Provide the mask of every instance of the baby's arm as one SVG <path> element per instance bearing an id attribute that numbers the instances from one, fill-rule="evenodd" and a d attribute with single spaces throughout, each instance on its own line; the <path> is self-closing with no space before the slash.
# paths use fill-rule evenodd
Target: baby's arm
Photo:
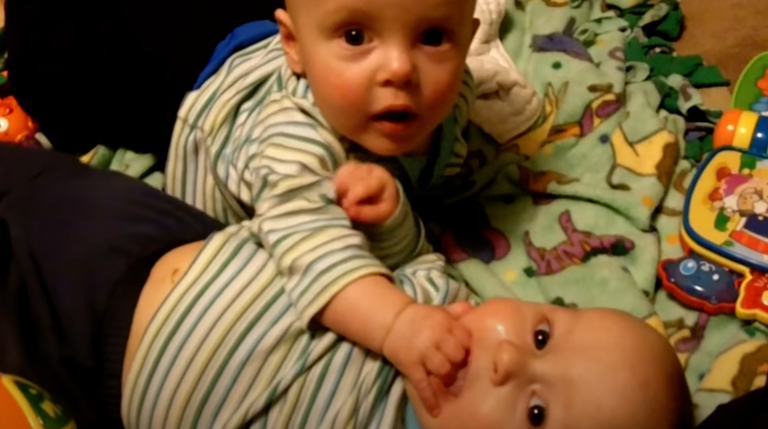
<path id="1" fill-rule="evenodd" d="M 335 332 L 347 338 L 363 338 L 357 344 L 384 356 L 408 379 L 421 399 L 425 408 L 434 416 L 440 414 L 440 405 L 435 396 L 435 383 L 451 384 L 457 372 L 465 362 L 471 339 L 470 333 L 456 318 L 472 307 L 468 304 L 455 305 L 450 308 L 443 306 L 456 300 L 469 298 L 469 292 L 457 277 L 452 277 L 441 255 L 426 254 L 397 272 L 396 277 L 399 286 L 408 290 L 408 294 L 389 285 L 358 282 L 339 292 L 319 315 L 318 320 Z M 412 296 L 417 298 L 415 303 Z"/>
<path id="2" fill-rule="evenodd" d="M 318 322 L 346 338 L 362 338 L 355 343 L 381 354 L 384 348 L 385 337 L 390 333 L 395 320 L 408 306 L 417 305 L 438 306 L 459 301 L 468 301 L 477 302 L 456 270 L 446 263 L 444 257 L 436 253 L 426 253 L 394 272 L 394 280 L 398 287 L 393 287 L 391 280 L 380 276 L 363 277 L 352 283 L 334 296 L 327 305 L 318 315 Z M 414 336 L 416 330 L 412 329 L 410 334 Z M 422 327 L 429 325 L 425 323 L 417 326 Z"/>
<path id="3" fill-rule="evenodd" d="M 362 233 L 353 229 L 349 219 L 336 201 L 332 174 L 345 160 L 343 149 L 333 135 L 306 115 L 313 113 L 309 106 L 297 106 L 298 101 L 284 98 L 267 103 L 251 132 L 257 138 L 240 146 L 240 150 L 231 154 L 232 170 L 221 173 L 233 191 L 241 195 L 248 189 L 254 210 L 253 219 L 245 223 L 258 243 L 268 252 L 277 267 L 280 282 L 299 319 L 306 328 L 313 319 L 330 330 L 376 353 L 383 354 L 423 392 L 429 388 L 427 373 L 443 378 L 461 358 L 468 341 L 453 317 L 442 308 L 419 305 L 392 283 L 390 271 L 370 252 L 368 242 Z M 425 328 L 418 330 L 421 341 L 409 344 L 408 352 L 389 357 L 387 345 L 390 331 L 394 332 L 403 320 L 412 320 L 415 315 L 423 315 Z M 447 352 L 438 346 L 452 337 L 454 346 Z M 426 358 L 435 354 L 444 360 Z M 405 231 L 410 238 L 419 236 Z"/>
<path id="4" fill-rule="evenodd" d="M 356 281 L 338 293 L 318 316 L 320 323 L 346 338 L 363 338 L 358 344 L 386 357 L 410 380 L 428 410 L 435 416 L 440 411 L 433 389 L 433 383 L 441 382 L 450 383 L 465 359 L 470 337 L 468 330 L 457 322 L 456 318 L 468 305 L 441 308 L 434 306 L 417 304 L 407 295 L 392 286 L 388 280 L 372 278 Z M 345 165 L 336 176 L 335 182 L 340 203 L 353 221 L 364 222 L 360 226 L 368 229 L 367 236 L 373 239 L 374 254 L 389 258 L 389 263 L 398 264 L 414 259 L 418 251 L 432 251 L 424 239 L 420 221 L 411 213 L 407 200 L 391 175 L 379 165 L 354 163 Z"/>
<path id="5" fill-rule="evenodd" d="M 281 99 L 266 104 L 253 133 L 258 136 L 257 141 L 246 145 L 232 160 L 234 172 L 229 175 L 242 178 L 241 188 L 248 188 L 254 212 L 252 220 L 246 222 L 259 245 L 267 250 L 276 265 L 287 295 L 302 322 L 306 327 L 322 308 L 340 291 L 360 281 L 364 284 L 389 284 L 392 289 L 391 272 L 370 252 L 367 240 L 362 233 L 354 229 L 344 211 L 336 203 L 332 178 L 333 172 L 344 160 L 344 151 L 332 135 L 313 122 L 288 99 Z M 230 184 L 229 188 L 235 191 L 236 187 Z M 350 337 L 355 342 L 360 338 Z"/>
<path id="6" fill-rule="evenodd" d="M 347 160 L 339 141 L 317 121 L 307 117 L 314 112 L 310 106 L 299 105 L 300 100 L 281 98 L 267 103 L 250 134 L 257 136 L 256 141 L 245 144 L 232 158 L 233 172 L 228 176 L 241 178 L 244 183 L 227 186 L 235 193 L 239 187 L 249 189 L 254 210 L 253 219 L 246 223 L 260 245 L 267 250 L 278 267 L 286 292 L 305 327 L 324 308 L 323 314 L 317 318 L 325 327 L 380 354 L 384 337 L 395 316 L 414 301 L 392 284 L 391 273 L 370 251 L 368 239 L 360 232 L 354 229 L 344 211 L 337 203 L 332 174 Z M 423 233 L 417 230 L 406 201 L 402 198 L 403 203 L 387 229 L 400 231 L 394 246 L 420 241 Z"/>

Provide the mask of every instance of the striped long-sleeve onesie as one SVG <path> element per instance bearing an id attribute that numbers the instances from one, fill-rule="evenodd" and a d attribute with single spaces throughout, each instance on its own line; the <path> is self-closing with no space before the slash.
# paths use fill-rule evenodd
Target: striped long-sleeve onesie
<path id="1" fill-rule="evenodd" d="M 167 191 L 233 227 L 211 239 L 217 249 L 201 253 L 184 282 L 200 293 L 240 295 L 221 301 L 215 296 L 205 308 L 195 308 L 190 294 L 164 304 L 163 310 L 176 315 L 152 322 L 160 337 L 144 339 L 141 357 L 161 362 L 156 370 L 144 363 L 132 369 L 130 396 L 126 393 L 123 410 L 130 427 L 148 428 L 199 427 L 397 427 L 402 401 L 402 387 L 390 366 L 330 334 L 308 331 L 312 318 L 339 290 L 357 278 L 372 274 L 391 275 L 390 270 L 417 260 L 394 274 L 400 285 L 419 302 L 444 305 L 469 295 L 460 283 L 448 276 L 443 258 L 430 253 L 420 221 L 414 217 L 404 195 L 395 216 L 385 224 L 362 232 L 355 230 L 335 199 L 332 176 L 351 152 L 361 153 L 353 143 L 345 141 L 329 127 L 314 104 L 306 80 L 295 76 L 287 66 L 279 39 L 275 36 L 236 53 L 200 89 L 189 94 L 181 106 L 168 158 Z M 453 115 L 444 122 L 441 131 L 441 155 L 432 166 L 447 176 L 459 172 L 466 150 L 460 131 L 465 121 L 472 79 L 467 78 Z M 179 355 L 209 348 L 208 354 L 229 353 L 214 360 L 185 364 L 177 357 L 164 359 L 169 347 Z M 236 317 L 230 311 L 236 302 L 241 312 L 254 312 L 267 304 L 279 303 L 280 315 Z M 371 373 L 347 375 L 356 366 L 346 361 L 357 355 L 358 367 L 370 368 Z M 398 170 L 412 175 L 419 159 Z M 233 344 L 235 332 L 242 334 L 245 345 Z M 231 390 L 242 378 L 247 387 Z M 249 319 L 253 333 L 240 325 Z M 272 340 L 262 344 L 259 332 Z M 255 359 L 247 347 L 260 351 Z M 178 313 L 185 303 L 190 311 Z M 214 323 L 227 325 L 215 330 Z M 275 328 L 263 330 L 274 322 Z M 202 315 L 191 317 L 193 310 Z"/>
<path id="2" fill-rule="evenodd" d="M 401 428 L 406 401 L 402 377 L 381 357 L 355 345 L 326 330 L 308 327 L 290 292 L 285 290 L 285 280 L 271 255 L 255 242 L 247 225 L 239 223 L 211 236 L 196 259 L 154 316 L 142 340 L 123 389 L 122 415 L 126 429 L 213 429 L 262 428 L 266 429 Z M 430 253 L 419 257 L 394 272 L 395 283 L 418 302 L 439 305 L 473 298 L 439 254 Z M 308 307 L 321 307 L 327 296 L 295 291 L 304 296 Z"/>

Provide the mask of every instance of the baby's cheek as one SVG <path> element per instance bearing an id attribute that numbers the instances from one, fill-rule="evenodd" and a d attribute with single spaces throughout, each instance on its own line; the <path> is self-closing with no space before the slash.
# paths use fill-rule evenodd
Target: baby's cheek
<path id="1" fill-rule="evenodd" d="M 425 85 L 425 93 L 426 103 L 432 111 L 443 117 L 447 116 L 451 111 L 457 100 L 461 86 L 461 73 L 457 77 L 453 74 L 445 73 L 436 78 L 431 78 L 429 82 Z"/>
<path id="2" fill-rule="evenodd" d="M 350 78 L 346 79 L 340 76 L 334 76 L 331 81 L 328 88 L 327 95 L 337 105 L 340 110 L 346 110 L 353 111 L 365 107 L 361 105 L 365 99 L 365 91 L 363 85 L 357 84 L 355 80 Z"/>
<path id="3" fill-rule="evenodd" d="M 315 92 L 313 87 L 316 102 L 326 118 L 332 125 L 340 131 L 344 131 L 355 124 L 359 118 L 363 117 L 367 114 L 369 109 L 366 102 L 365 92 L 361 85 L 356 85 L 352 84 L 348 81 L 334 77 L 325 84 L 322 90 Z"/>

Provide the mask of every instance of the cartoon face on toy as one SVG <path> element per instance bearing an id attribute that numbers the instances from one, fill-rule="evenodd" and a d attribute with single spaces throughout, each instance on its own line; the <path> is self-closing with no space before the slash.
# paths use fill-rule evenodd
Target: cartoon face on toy
<path id="1" fill-rule="evenodd" d="M 754 215 L 768 215 L 768 183 L 765 179 L 747 174 L 732 172 L 729 168 L 725 167 L 717 170 L 717 177 L 719 184 L 709 195 L 709 199 L 714 209 L 722 209 L 727 216 L 733 216 L 737 214 L 743 217 Z"/>
<path id="2" fill-rule="evenodd" d="M 749 187 L 742 190 L 739 194 L 737 200 L 737 206 L 739 214 L 743 216 L 754 214 L 758 212 L 758 210 L 756 206 L 758 202 L 762 201 L 762 197 L 757 189 Z"/>
<path id="3" fill-rule="evenodd" d="M 708 262 L 700 256 L 693 254 L 679 259 L 666 262 L 663 266 L 667 279 L 683 292 L 694 299 L 708 302 L 714 305 L 719 304 L 734 304 L 738 298 L 738 290 L 736 286 L 738 278 L 735 274 L 721 267 Z"/>
<path id="4" fill-rule="evenodd" d="M 23 145 L 26 140 L 34 140 L 34 135 L 38 129 L 38 125 L 23 111 L 14 97 L 10 96 L 0 100 L 0 142 L 9 143 L 14 143 Z"/>

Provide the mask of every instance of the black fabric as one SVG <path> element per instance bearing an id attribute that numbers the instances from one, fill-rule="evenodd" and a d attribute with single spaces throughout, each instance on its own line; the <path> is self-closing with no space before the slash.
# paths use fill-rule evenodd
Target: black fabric
<path id="1" fill-rule="evenodd" d="M 219 42 L 238 26 L 251 21 L 273 19 L 275 9 L 282 6 L 283 0 L 144 0 L 121 2 L 98 0 L 6 0 L 6 28 L 8 40 L 8 71 L 11 88 L 21 107 L 41 124 L 41 129 L 59 151 L 77 154 L 85 154 L 98 144 L 153 153 L 163 162 L 166 157 L 176 113 L 185 93 L 190 90 Z"/>
<path id="2" fill-rule="evenodd" d="M 117 173 L 93 169 L 65 154 L 0 145 L 0 351 L 0 372 L 21 376 L 43 387 L 72 414 L 79 428 L 120 428 L 120 399 L 123 358 L 136 302 L 153 264 L 166 252 L 181 245 L 202 239 L 223 226 L 201 212 L 139 181 Z"/>
<path id="3" fill-rule="evenodd" d="M 763 387 L 719 406 L 707 419 L 697 426 L 697 429 L 763 429 L 768 428 L 768 387 Z"/>

